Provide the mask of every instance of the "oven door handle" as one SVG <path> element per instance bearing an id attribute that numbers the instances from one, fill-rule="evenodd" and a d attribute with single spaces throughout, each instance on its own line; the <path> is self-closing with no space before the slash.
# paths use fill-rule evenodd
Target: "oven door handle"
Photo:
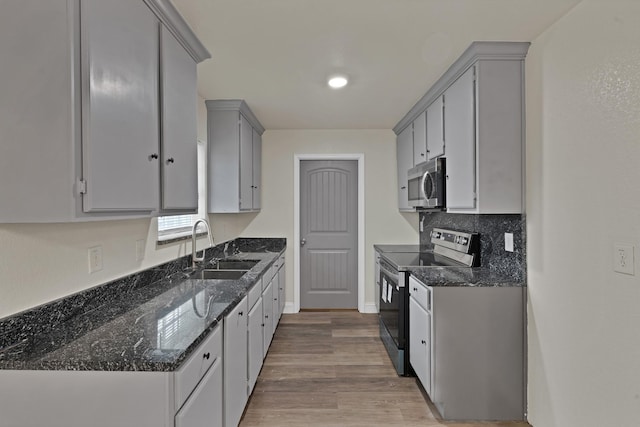
<path id="1" fill-rule="evenodd" d="M 398 286 L 399 282 L 399 272 L 395 271 L 395 272 L 387 268 L 382 264 L 381 263 L 380 268 L 381 274 L 383 274 L 390 278 L 392 283 L 394 286 Z"/>

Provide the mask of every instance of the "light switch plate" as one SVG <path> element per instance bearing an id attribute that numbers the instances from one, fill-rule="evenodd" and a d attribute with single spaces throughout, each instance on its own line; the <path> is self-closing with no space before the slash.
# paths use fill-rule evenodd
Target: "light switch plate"
<path id="1" fill-rule="evenodd" d="M 505 251 L 510 252 L 514 252 L 514 242 L 513 233 L 505 233 Z"/>
<path id="2" fill-rule="evenodd" d="M 634 246 L 627 244 L 615 243 L 614 246 L 613 263 L 614 261 L 614 271 L 625 274 L 631 275 L 635 275 L 634 262 Z"/>

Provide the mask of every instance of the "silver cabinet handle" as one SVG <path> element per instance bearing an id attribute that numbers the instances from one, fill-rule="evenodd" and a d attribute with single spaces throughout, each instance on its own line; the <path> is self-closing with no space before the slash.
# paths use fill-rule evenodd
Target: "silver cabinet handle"
<path id="1" fill-rule="evenodd" d="M 306 244 L 306 241 L 307 243 L 306 239 L 301 239 L 300 243 L 302 247 L 303 246 Z"/>

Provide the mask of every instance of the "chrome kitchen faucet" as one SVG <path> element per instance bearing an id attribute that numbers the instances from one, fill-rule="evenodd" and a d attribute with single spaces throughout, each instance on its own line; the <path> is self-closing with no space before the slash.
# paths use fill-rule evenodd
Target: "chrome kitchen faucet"
<path id="1" fill-rule="evenodd" d="M 214 243 L 213 238 L 209 224 L 205 219 L 199 219 L 194 222 L 192 230 L 192 268 L 196 268 L 198 262 L 203 262 L 205 259 L 206 247 L 202 251 L 202 256 L 198 258 L 197 253 L 196 243 L 197 239 L 196 236 L 197 228 L 200 223 L 204 224 L 206 229 L 207 235 L 209 239 L 210 245 L 209 247 L 212 247 Z"/>

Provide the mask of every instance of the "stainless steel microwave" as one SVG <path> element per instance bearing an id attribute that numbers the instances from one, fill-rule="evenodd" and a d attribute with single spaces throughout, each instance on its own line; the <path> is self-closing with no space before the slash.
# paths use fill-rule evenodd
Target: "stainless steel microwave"
<path id="1" fill-rule="evenodd" d="M 445 183 L 446 177 L 446 159 L 439 157 L 419 164 L 408 170 L 408 197 L 409 205 L 416 208 L 439 209 L 444 209 L 446 206 L 446 187 Z"/>

